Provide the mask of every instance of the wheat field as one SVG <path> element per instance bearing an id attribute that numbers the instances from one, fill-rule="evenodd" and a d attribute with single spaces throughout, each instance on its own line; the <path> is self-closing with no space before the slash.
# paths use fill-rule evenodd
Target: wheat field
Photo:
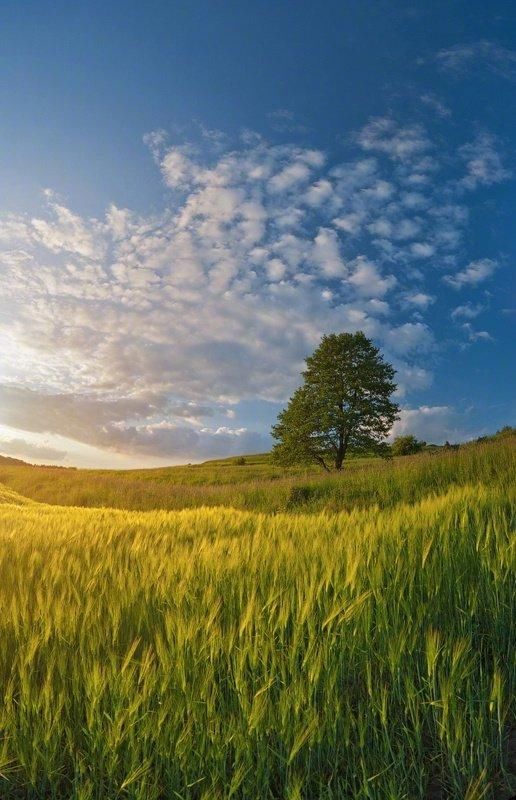
<path id="1" fill-rule="evenodd" d="M 385 502 L 375 465 L 369 473 L 371 503 L 359 502 L 345 511 L 334 511 L 336 485 L 327 493 L 328 509 L 310 511 L 310 498 L 293 512 L 263 513 L 218 505 L 173 511 L 67 507 L 38 503 L 0 486 L 0 686 L 0 798 L 169 800 L 289 799 L 415 800 L 438 797 L 472 800 L 510 797 L 511 780 L 507 740 L 515 726 L 515 579 L 513 446 L 503 443 L 454 455 L 454 470 L 429 459 L 426 484 L 420 460 L 405 459 L 407 475 L 420 475 L 419 489 L 405 476 L 407 498 Z"/>

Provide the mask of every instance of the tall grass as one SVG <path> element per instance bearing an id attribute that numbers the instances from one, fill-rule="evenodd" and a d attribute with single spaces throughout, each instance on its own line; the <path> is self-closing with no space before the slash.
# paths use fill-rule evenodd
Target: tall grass
<path id="1" fill-rule="evenodd" d="M 504 759 L 505 737 L 514 723 L 515 643 L 513 496 L 500 469 L 490 482 L 444 488 L 416 502 L 337 513 L 265 515 L 226 508 L 143 512 L 0 504 L 0 685 L 4 693 L 0 714 L 0 798 L 20 798 L 169 800 L 261 799 L 313 800 L 419 800 L 438 782 L 449 798 L 497 798 L 510 787 Z M 442 474 L 428 463 L 434 488 Z"/>

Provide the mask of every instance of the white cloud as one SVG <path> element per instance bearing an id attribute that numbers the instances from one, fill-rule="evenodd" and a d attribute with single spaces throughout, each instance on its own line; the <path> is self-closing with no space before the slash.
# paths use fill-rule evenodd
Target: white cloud
<path id="1" fill-rule="evenodd" d="M 408 191 L 403 193 L 401 197 L 401 201 L 403 205 L 407 208 L 412 209 L 419 209 L 424 208 L 428 206 L 428 200 L 425 195 L 420 192 L 412 191 Z"/>
<path id="2" fill-rule="evenodd" d="M 350 234 L 354 234 L 358 232 L 366 214 L 354 212 L 348 214 L 347 214 L 333 220 L 333 223 L 338 229 Z"/>
<path id="3" fill-rule="evenodd" d="M 397 357 L 393 357 L 391 360 L 396 369 L 396 380 L 398 385 L 394 396 L 399 400 L 405 397 L 410 390 L 420 391 L 428 389 L 431 385 L 433 381 L 433 373 L 429 370 L 417 365 L 401 361 Z"/>
<path id="4" fill-rule="evenodd" d="M 482 330 L 478 331 L 474 330 L 473 326 L 469 322 L 465 322 L 460 326 L 467 335 L 467 337 L 470 342 L 481 341 L 493 341 L 493 337 L 486 331 Z"/>
<path id="5" fill-rule="evenodd" d="M 420 233 L 421 227 L 419 220 L 411 219 L 401 219 L 396 226 L 393 232 L 393 238 L 400 240 L 405 240 L 414 238 Z"/>
<path id="6" fill-rule="evenodd" d="M 147 146 L 151 152 L 154 158 L 158 163 L 162 157 L 164 149 L 168 139 L 168 133 L 163 129 L 159 129 L 146 133 L 143 137 L 143 141 Z"/>
<path id="7" fill-rule="evenodd" d="M 19 247 L 30 246 L 32 238 L 30 225 L 24 218 L 9 214 L 0 216 L 0 245 L 5 244 L 11 247 Z"/>
<path id="8" fill-rule="evenodd" d="M 471 303 L 467 303 L 459 306 L 452 310 L 451 314 L 451 318 L 455 320 L 460 319 L 473 319 L 477 317 L 485 308 L 480 304 L 474 305 Z"/>
<path id="9" fill-rule="evenodd" d="M 428 258 L 434 255 L 435 251 L 435 247 L 429 243 L 421 242 L 416 242 L 411 244 L 410 251 L 415 258 Z"/>
<path id="10" fill-rule="evenodd" d="M 175 147 L 167 151 L 161 162 L 161 167 L 164 178 L 168 186 L 172 188 L 186 188 L 199 177 L 199 171 L 196 165 L 189 156 L 187 148 Z"/>
<path id="11" fill-rule="evenodd" d="M 381 276 L 376 265 L 362 256 L 359 256 L 353 264 L 353 270 L 349 278 L 349 283 L 353 285 L 361 295 L 368 297 L 381 297 L 396 285 L 396 278 L 391 275 L 385 278 Z"/>
<path id="12" fill-rule="evenodd" d="M 444 281 L 456 289 L 459 289 L 465 286 L 474 286 L 492 276 L 498 266 L 497 262 L 491 259 L 482 259 L 470 262 L 468 266 L 454 274 L 445 276 Z"/>
<path id="13" fill-rule="evenodd" d="M 373 297 L 367 301 L 364 307 L 367 311 L 369 311 L 375 316 L 379 315 L 384 316 L 389 314 L 391 310 L 389 305 L 386 301 L 378 299 Z"/>
<path id="14" fill-rule="evenodd" d="M 417 352 L 421 353 L 429 351 L 432 347 L 434 342 L 433 335 L 428 326 L 420 322 L 414 323 L 406 323 L 397 327 L 391 328 L 387 333 L 385 338 L 388 349 L 394 354 L 403 355 L 413 352 Z"/>
<path id="15" fill-rule="evenodd" d="M 387 219 L 380 218 L 371 223 L 367 227 L 368 230 L 372 235 L 389 238 L 393 235 L 392 234 L 393 227 L 391 222 Z"/>
<path id="16" fill-rule="evenodd" d="M 435 302 L 435 297 L 421 292 L 417 292 L 413 294 L 409 294 L 405 296 L 405 300 L 407 304 L 415 307 L 422 310 L 426 309 L 429 305 Z"/>
<path id="17" fill-rule="evenodd" d="M 389 181 L 383 180 L 375 180 L 375 182 L 368 186 L 362 189 L 362 197 L 367 199 L 369 201 L 375 201 L 382 203 L 391 198 L 395 191 L 394 187 Z"/>
<path id="18" fill-rule="evenodd" d="M 296 162 L 289 165 L 284 168 L 270 180 L 269 185 L 270 192 L 282 192 L 293 188 L 299 183 L 308 181 L 310 174 L 310 168 L 305 164 L 300 162 Z"/>
<path id="19" fill-rule="evenodd" d="M 313 207 L 318 207 L 321 205 L 327 200 L 332 197 L 334 189 L 332 183 L 326 179 L 321 179 L 309 187 L 304 196 L 304 202 Z"/>
<path id="20" fill-rule="evenodd" d="M 281 280 L 285 277 L 286 271 L 285 265 L 279 258 L 274 258 L 267 262 L 266 267 L 268 276 L 271 281 L 277 281 Z"/>
<path id="21" fill-rule="evenodd" d="M 460 185 L 469 190 L 474 190 L 479 185 L 489 185 L 498 183 L 510 177 L 512 173 L 503 166 L 501 157 L 496 148 L 496 141 L 494 137 L 486 132 L 478 135 L 474 142 L 466 144 L 459 148 L 459 152 L 466 164 L 466 175 L 460 180 Z"/>
<path id="22" fill-rule="evenodd" d="M 279 193 L 291 190 L 308 181 L 312 174 L 312 169 L 322 167 L 325 159 L 323 154 L 319 151 L 315 150 L 306 150 L 293 148 L 289 151 L 284 148 L 280 148 L 275 151 L 287 155 L 289 162 L 273 175 L 268 184 L 268 190 L 274 193 Z"/>
<path id="23" fill-rule="evenodd" d="M 338 277 L 342 278 L 346 275 L 347 269 L 341 256 L 338 236 L 334 230 L 326 228 L 320 228 L 314 240 L 311 258 L 324 275 L 328 277 Z"/>
<path id="24" fill-rule="evenodd" d="M 97 223 L 93 219 L 89 224 L 65 207 L 51 201 L 49 205 L 53 212 L 54 218 L 51 222 L 43 219 L 34 218 L 31 222 L 34 237 L 44 246 L 55 253 L 63 251 L 90 259 L 100 259 L 104 256 L 102 240 L 97 235 Z"/>

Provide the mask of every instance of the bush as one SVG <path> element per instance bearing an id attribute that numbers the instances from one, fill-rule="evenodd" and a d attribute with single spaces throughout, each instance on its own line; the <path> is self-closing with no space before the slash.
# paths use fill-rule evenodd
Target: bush
<path id="1" fill-rule="evenodd" d="M 404 436 L 400 436 L 396 437 L 392 445 L 391 451 L 393 456 L 401 456 L 414 454 L 422 451 L 426 445 L 426 442 L 417 440 L 415 436 L 411 435 Z"/>
<path id="2" fill-rule="evenodd" d="M 235 465 L 239 466 L 243 466 L 246 465 L 246 458 L 242 456 L 235 459 Z"/>
<path id="3" fill-rule="evenodd" d="M 289 510 L 298 506 L 309 503 L 315 495 L 315 488 L 308 485 L 291 486 L 287 501 L 287 509 Z"/>

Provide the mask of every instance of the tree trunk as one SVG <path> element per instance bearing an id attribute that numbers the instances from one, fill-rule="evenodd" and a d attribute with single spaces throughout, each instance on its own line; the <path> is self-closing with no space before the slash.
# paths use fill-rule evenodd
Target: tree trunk
<path id="1" fill-rule="evenodd" d="M 346 454 L 349 436 L 348 434 L 341 433 L 339 436 L 339 443 L 336 454 L 334 466 L 337 471 L 342 470 L 344 459 Z"/>

